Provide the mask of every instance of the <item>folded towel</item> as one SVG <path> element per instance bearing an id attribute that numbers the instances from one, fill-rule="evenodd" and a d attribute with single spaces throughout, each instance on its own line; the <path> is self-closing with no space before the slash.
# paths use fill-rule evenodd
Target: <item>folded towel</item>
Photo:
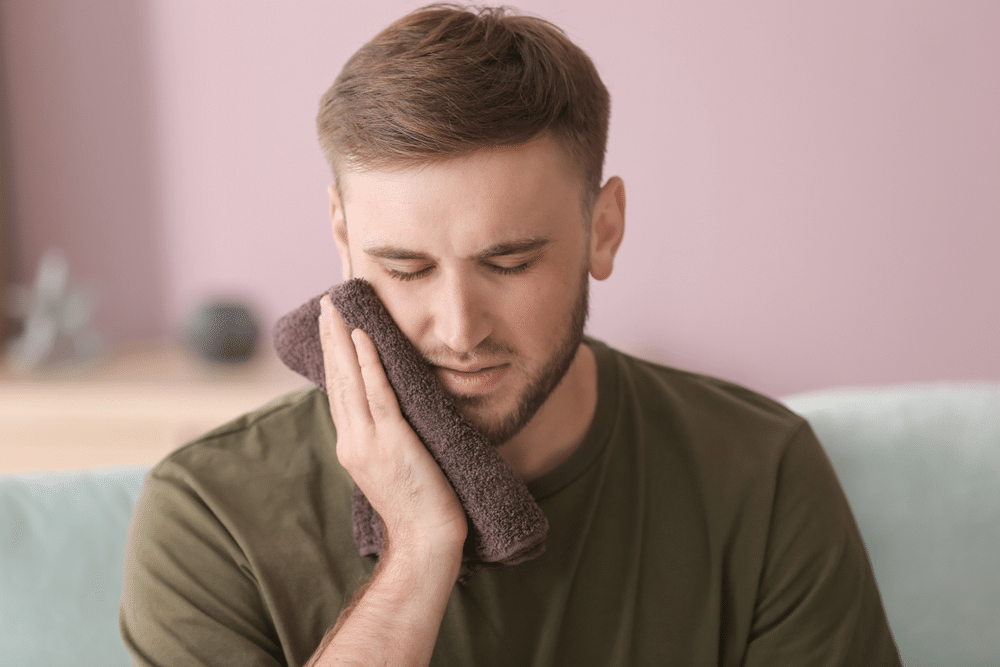
<path id="1" fill-rule="evenodd" d="M 372 339 L 389 382 L 397 397 L 401 413 L 423 442 L 452 485 L 470 521 L 469 539 L 463 558 L 463 575 L 467 576 L 479 569 L 512 566 L 532 559 L 543 553 L 548 527 L 547 519 L 524 484 L 511 467 L 488 442 L 458 411 L 427 363 L 394 322 L 370 284 L 361 279 L 353 279 L 327 291 L 349 329 L 360 328 Z M 274 331 L 275 348 L 279 356 L 288 367 L 309 379 L 325 392 L 325 370 L 318 326 L 320 294 L 277 321 Z M 362 555 L 380 555 L 383 549 L 381 521 L 360 490 L 355 485 L 353 505 L 354 539 Z"/>

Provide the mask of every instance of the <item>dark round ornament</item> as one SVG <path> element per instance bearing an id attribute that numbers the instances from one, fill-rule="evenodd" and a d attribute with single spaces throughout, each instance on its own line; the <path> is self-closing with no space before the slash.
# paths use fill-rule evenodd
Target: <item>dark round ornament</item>
<path id="1" fill-rule="evenodd" d="M 252 357 L 257 347 L 260 328 L 252 312 L 247 306 L 237 303 L 211 303 L 199 310 L 192 319 L 188 334 L 190 342 L 199 353 L 209 360 L 220 362 L 233 363 L 244 361 Z"/>

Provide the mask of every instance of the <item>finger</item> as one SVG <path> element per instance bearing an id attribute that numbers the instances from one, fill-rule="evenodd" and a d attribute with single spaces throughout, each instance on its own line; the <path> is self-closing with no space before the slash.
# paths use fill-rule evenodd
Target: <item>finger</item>
<path id="1" fill-rule="evenodd" d="M 371 423 L 371 416 L 366 395 L 364 382 L 354 345 L 348 334 L 347 326 L 331 303 L 328 295 L 324 295 L 320 300 L 321 310 L 319 321 L 321 346 L 323 350 L 324 360 L 325 382 L 334 419 L 343 429 L 345 425 L 350 428 Z"/>
<path id="2" fill-rule="evenodd" d="M 387 419 L 401 419 L 402 415 L 398 406 L 398 402 L 379 359 L 376 347 L 365 331 L 356 328 L 351 334 L 355 346 L 371 414 L 376 424 Z"/>

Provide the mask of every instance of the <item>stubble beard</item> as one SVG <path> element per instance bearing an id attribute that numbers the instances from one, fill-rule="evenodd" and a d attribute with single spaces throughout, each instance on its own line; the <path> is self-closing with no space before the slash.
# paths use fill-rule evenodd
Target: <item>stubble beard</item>
<path id="1" fill-rule="evenodd" d="M 506 414 L 491 420 L 476 416 L 477 408 L 489 405 L 490 396 L 457 396 L 453 398 L 460 412 L 494 447 L 499 447 L 519 433 L 531 420 L 563 379 L 575 358 L 583 339 L 584 329 L 589 313 L 589 272 L 583 272 L 577 296 L 566 330 L 554 352 L 517 398 L 515 407 Z"/>

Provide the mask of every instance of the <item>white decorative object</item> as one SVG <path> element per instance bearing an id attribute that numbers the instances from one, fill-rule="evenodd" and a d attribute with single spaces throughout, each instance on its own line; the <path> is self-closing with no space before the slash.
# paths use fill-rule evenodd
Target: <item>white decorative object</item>
<path id="1" fill-rule="evenodd" d="M 34 288 L 12 284 L 9 289 L 9 315 L 24 322 L 23 333 L 8 344 L 6 351 L 11 368 L 21 372 L 33 371 L 46 366 L 77 366 L 95 362 L 107 352 L 106 344 L 91 322 L 98 300 L 97 294 L 86 286 L 71 284 L 66 258 L 58 249 L 49 249 L 40 262 Z"/>

